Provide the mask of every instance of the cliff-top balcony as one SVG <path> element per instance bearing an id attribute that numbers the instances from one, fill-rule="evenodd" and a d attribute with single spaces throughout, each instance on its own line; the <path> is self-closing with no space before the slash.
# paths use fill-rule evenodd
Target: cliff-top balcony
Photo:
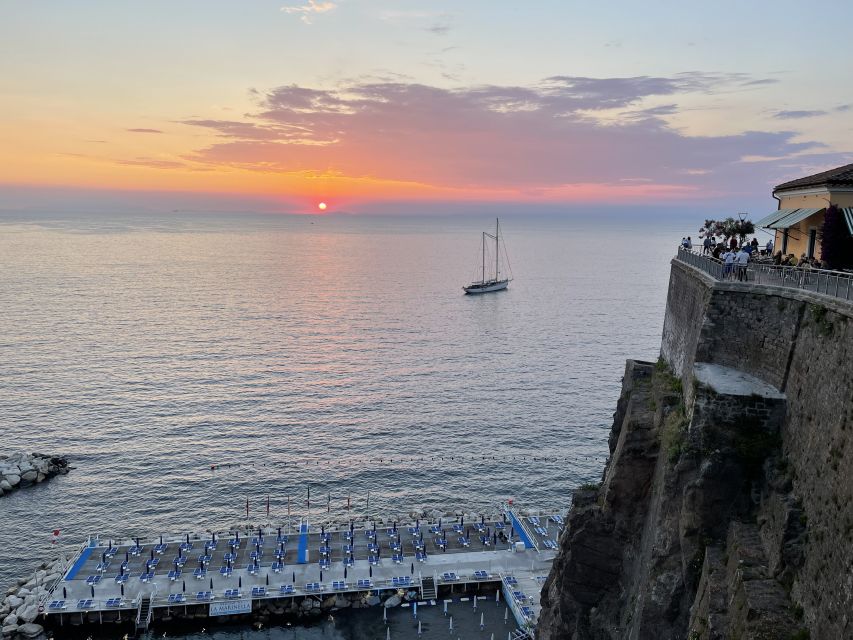
<path id="1" fill-rule="evenodd" d="M 728 265 L 717 259 L 679 247 L 676 259 L 699 269 L 719 281 L 730 281 L 806 290 L 836 298 L 853 302 L 853 271 L 836 271 L 803 267 L 781 266 L 758 261 L 749 263 L 744 270 L 736 264 Z"/>

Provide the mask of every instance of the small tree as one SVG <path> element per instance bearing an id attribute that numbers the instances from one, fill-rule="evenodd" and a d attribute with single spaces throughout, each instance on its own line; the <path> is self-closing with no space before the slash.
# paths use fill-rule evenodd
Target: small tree
<path id="1" fill-rule="evenodd" d="M 720 221 L 707 219 L 699 231 L 699 237 L 721 236 L 727 244 L 731 237 L 738 237 L 740 244 L 744 244 L 746 236 L 755 232 L 754 224 L 748 220 L 735 220 L 732 216 Z"/>
<path id="2" fill-rule="evenodd" d="M 821 229 L 821 257 L 822 265 L 826 268 L 838 270 L 853 267 L 853 240 L 841 210 L 837 205 L 830 205 L 827 209 Z"/>

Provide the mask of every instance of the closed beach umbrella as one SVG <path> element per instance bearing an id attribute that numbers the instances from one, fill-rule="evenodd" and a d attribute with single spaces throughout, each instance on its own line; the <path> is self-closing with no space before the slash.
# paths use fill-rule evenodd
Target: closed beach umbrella
<path id="1" fill-rule="evenodd" d="M 348 568 L 344 567 L 344 577 L 345 581 L 347 577 L 347 569 Z"/>
<path id="2" fill-rule="evenodd" d="M 212 591 L 213 587 L 213 578 L 211 578 L 210 581 L 210 588 Z"/>
<path id="3" fill-rule="evenodd" d="M 94 586 L 93 584 L 90 588 L 91 592 L 91 595 L 94 599 Z"/>
<path id="4" fill-rule="evenodd" d="M 124 584 L 121 584 L 120 587 L 120 593 L 123 597 L 125 593 L 124 588 Z"/>
<path id="5" fill-rule="evenodd" d="M 411 573 L 413 576 L 414 572 L 414 564 L 412 561 L 411 566 Z"/>
<path id="6" fill-rule="evenodd" d="M 152 559 L 152 561 L 154 557 L 154 553 L 153 548 L 150 553 L 150 559 Z"/>
<path id="7" fill-rule="evenodd" d="M 185 580 L 183 581 L 182 582 L 182 592 L 186 593 L 186 584 Z"/>
<path id="8" fill-rule="evenodd" d="M 265 582 L 268 587 L 269 584 L 269 576 L 267 573 L 266 577 Z"/>
<path id="9" fill-rule="evenodd" d="M 235 535 L 235 540 L 239 542 L 239 531 L 237 531 Z"/>
<path id="10" fill-rule="evenodd" d="M 320 582 L 324 581 L 323 580 L 323 573 L 321 569 L 319 576 Z"/>
<path id="11" fill-rule="evenodd" d="M 189 534 L 186 534 L 186 542 L 188 545 L 190 541 L 190 537 Z"/>
<path id="12" fill-rule="evenodd" d="M 369 569 L 369 575 L 372 579 L 372 566 L 370 566 Z"/>
<path id="13" fill-rule="evenodd" d="M 63 587 L 63 598 L 66 599 L 67 599 L 67 592 L 66 587 Z"/>
<path id="14" fill-rule="evenodd" d="M 295 584 L 295 570 L 292 574 L 292 583 Z"/>
<path id="15" fill-rule="evenodd" d="M 160 541 L 161 546 L 163 543 L 163 536 L 161 535 L 159 539 Z"/>
<path id="16" fill-rule="evenodd" d="M 242 587 L 242 576 L 238 577 L 238 587 Z"/>
<path id="17" fill-rule="evenodd" d="M 125 559 L 126 562 L 129 561 L 129 552 L 127 551 L 126 550 Z"/>

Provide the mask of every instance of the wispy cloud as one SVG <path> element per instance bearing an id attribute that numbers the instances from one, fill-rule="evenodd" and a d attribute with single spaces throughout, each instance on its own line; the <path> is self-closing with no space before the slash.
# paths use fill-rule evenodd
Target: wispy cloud
<path id="1" fill-rule="evenodd" d="M 165 160 L 152 158 L 138 157 L 139 158 L 121 160 L 115 161 L 119 164 L 129 166 L 136 166 L 160 169 L 170 169 L 183 168 L 187 167 L 186 163 L 170 160 Z"/>
<path id="2" fill-rule="evenodd" d="M 451 26 L 449 20 L 443 20 L 435 23 L 425 28 L 426 31 L 434 35 L 443 36 L 447 35 L 451 31 Z"/>
<path id="3" fill-rule="evenodd" d="M 408 82 L 351 82 L 331 90 L 288 85 L 257 94 L 258 110 L 243 120 L 187 120 L 183 123 L 213 131 L 219 140 L 186 156 L 187 161 L 266 172 L 330 171 L 343 176 L 425 184 L 448 188 L 513 189 L 523 193 L 565 190 L 587 184 L 618 184 L 627 178 L 663 193 L 706 195 L 754 187 L 754 180 L 773 181 L 771 162 L 743 163 L 749 157 L 784 159 L 819 149 L 819 144 L 797 140 L 797 132 L 745 131 L 736 135 L 688 136 L 668 123 L 665 117 L 678 112 L 676 96 L 689 93 L 708 94 L 735 90 L 745 77 L 685 72 L 672 77 L 595 78 L 557 75 L 530 86 L 471 86 L 449 89 Z M 588 116 L 590 112 L 624 109 L 623 115 L 606 124 Z M 645 100 L 671 96 L 674 102 L 644 108 Z"/>
<path id="4" fill-rule="evenodd" d="M 329 1 L 309 0 L 306 4 L 301 5 L 287 6 L 282 7 L 281 10 L 286 13 L 299 15 L 301 20 L 307 24 L 311 24 L 316 15 L 327 13 L 333 10 L 337 7 L 337 3 Z"/>
<path id="5" fill-rule="evenodd" d="M 786 120 L 792 120 L 808 118 L 826 115 L 828 113 L 823 110 L 783 110 L 775 113 L 773 117 L 777 119 Z"/>
<path id="6" fill-rule="evenodd" d="M 158 134 L 163 134 L 164 132 L 162 130 L 150 128 L 127 128 L 126 131 L 134 133 Z"/>

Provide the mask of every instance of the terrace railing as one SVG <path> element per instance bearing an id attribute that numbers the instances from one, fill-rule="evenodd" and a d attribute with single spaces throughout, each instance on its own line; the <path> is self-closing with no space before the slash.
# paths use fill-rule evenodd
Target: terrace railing
<path id="1" fill-rule="evenodd" d="M 740 272 L 737 265 L 725 265 L 720 260 L 685 249 L 679 248 L 676 259 L 699 269 L 720 281 L 742 281 L 758 284 L 806 290 L 853 302 L 853 272 L 838 271 L 801 267 L 784 266 L 758 262 L 749 263 L 745 272 Z"/>

